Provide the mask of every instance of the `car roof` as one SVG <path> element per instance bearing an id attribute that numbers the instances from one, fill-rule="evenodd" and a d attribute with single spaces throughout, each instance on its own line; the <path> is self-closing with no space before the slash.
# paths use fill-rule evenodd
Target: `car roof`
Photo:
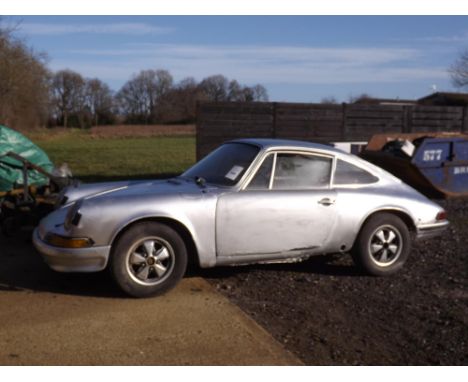
<path id="1" fill-rule="evenodd" d="M 306 149 L 323 150 L 339 154 L 346 154 L 345 152 L 330 145 L 322 144 L 314 142 L 303 141 L 297 140 L 275 139 L 259 138 L 246 138 L 240 139 L 232 140 L 226 143 L 241 143 L 252 144 L 261 147 L 262 149 L 285 148 Z"/>
<path id="2" fill-rule="evenodd" d="M 363 168 L 382 179 L 382 178 L 393 182 L 401 183 L 401 180 L 379 167 L 355 155 L 346 152 L 333 146 L 319 143 L 295 140 L 276 139 L 260 138 L 246 138 L 242 139 L 237 139 L 226 142 L 227 143 L 241 143 L 255 145 L 264 150 L 273 149 L 290 149 L 299 150 L 303 149 L 310 150 L 317 150 L 327 152 L 330 154 L 336 154 L 336 157 L 340 159 L 345 159 L 351 163 Z"/>

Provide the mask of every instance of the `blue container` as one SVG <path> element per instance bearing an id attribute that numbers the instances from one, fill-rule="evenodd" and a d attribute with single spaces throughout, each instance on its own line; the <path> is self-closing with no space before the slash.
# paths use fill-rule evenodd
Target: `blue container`
<path id="1" fill-rule="evenodd" d="M 424 138 L 412 157 L 411 163 L 418 168 L 423 175 L 431 182 L 433 186 L 448 195 L 464 194 L 468 194 L 468 140 L 463 138 Z"/>
<path id="2" fill-rule="evenodd" d="M 388 148 L 389 144 L 401 142 L 406 139 L 415 137 L 402 134 L 393 141 L 381 147 L 375 146 L 362 152 L 360 156 L 386 170 L 429 197 L 440 198 L 463 196 L 468 196 L 468 138 L 464 136 L 438 136 L 432 137 L 420 136 L 412 140 L 415 149 L 411 156 L 398 149 L 396 144 L 390 151 Z"/>

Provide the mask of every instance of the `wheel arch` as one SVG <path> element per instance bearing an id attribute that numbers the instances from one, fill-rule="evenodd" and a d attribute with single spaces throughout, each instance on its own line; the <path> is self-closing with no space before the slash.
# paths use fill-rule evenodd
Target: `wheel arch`
<path id="1" fill-rule="evenodd" d="M 191 266 L 195 265 L 198 266 L 200 265 L 199 260 L 198 250 L 192 235 L 189 229 L 182 223 L 174 218 L 158 216 L 152 217 L 145 217 L 134 220 L 119 229 L 117 233 L 114 236 L 111 242 L 111 252 L 115 246 L 115 244 L 119 239 L 127 230 L 136 225 L 141 223 L 148 222 L 153 222 L 165 224 L 173 229 L 180 235 L 186 246 L 187 250 L 188 261 L 188 265 Z"/>
<path id="2" fill-rule="evenodd" d="M 376 210 L 370 213 L 365 217 L 361 223 L 353 244 L 353 247 L 358 237 L 366 223 L 372 218 L 377 215 L 385 213 L 394 215 L 399 218 L 404 222 L 408 229 L 410 233 L 414 234 L 417 231 L 415 223 L 413 219 L 409 213 L 401 209 L 391 207 L 389 208 L 384 208 Z"/>

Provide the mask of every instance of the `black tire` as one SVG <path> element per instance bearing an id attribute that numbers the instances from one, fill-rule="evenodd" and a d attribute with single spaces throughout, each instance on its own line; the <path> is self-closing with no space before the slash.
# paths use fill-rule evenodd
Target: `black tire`
<path id="1" fill-rule="evenodd" d="M 155 222 L 142 222 L 131 227 L 123 233 L 113 247 L 109 265 L 109 269 L 117 285 L 126 293 L 134 297 L 146 297 L 160 295 L 168 291 L 178 283 L 185 273 L 187 265 L 187 250 L 184 242 L 178 233 L 169 226 Z"/>
<path id="2" fill-rule="evenodd" d="M 399 271 L 403 266 L 409 255 L 411 247 L 411 238 L 408 227 L 400 218 L 395 215 L 388 213 L 380 213 L 373 216 L 363 225 L 354 245 L 351 254 L 356 265 L 365 272 L 371 275 L 378 276 L 384 276 L 393 274 Z"/>

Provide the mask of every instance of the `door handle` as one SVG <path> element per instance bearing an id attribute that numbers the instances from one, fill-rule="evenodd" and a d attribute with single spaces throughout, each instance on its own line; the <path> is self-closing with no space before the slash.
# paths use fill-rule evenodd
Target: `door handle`
<path id="1" fill-rule="evenodd" d="M 319 199 L 318 203 L 325 206 L 329 206 L 335 204 L 335 200 L 331 200 L 330 198 L 324 198 L 320 200 Z"/>

